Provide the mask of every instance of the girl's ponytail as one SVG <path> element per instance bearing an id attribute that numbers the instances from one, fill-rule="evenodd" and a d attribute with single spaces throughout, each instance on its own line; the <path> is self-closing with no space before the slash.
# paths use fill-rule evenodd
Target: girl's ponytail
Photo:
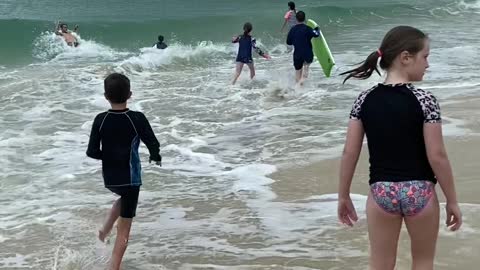
<path id="1" fill-rule="evenodd" d="M 344 75 L 348 74 L 346 78 L 344 79 L 343 83 L 345 83 L 349 78 L 365 79 L 369 78 L 375 70 L 381 77 L 381 75 L 377 66 L 379 58 L 380 58 L 382 54 L 380 50 L 376 50 L 378 51 L 373 52 L 368 56 L 366 60 L 358 64 L 362 64 L 360 66 L 354 69 L 342 73 L 339 75 Z"/>

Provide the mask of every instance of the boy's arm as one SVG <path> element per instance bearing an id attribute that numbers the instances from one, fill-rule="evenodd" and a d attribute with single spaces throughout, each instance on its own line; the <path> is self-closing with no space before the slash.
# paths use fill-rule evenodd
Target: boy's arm
<path id="1" fill-rule="evenodd" d="M 87 156 L 92 158 L 101 160 L 102 158 L 102 152 L 100 148 L 101 139 L 100 134 L 100 125 L 101 125 L 100 121 L 101 121 L 99 116 L 97 116 L 94 121 L 92 127 L 90 136 L 87 150 L 86 154 Z"/>
<path id="2" fill-rule="evenodd" d="M 236 43 L 239 42 L 240 36 L 234 36 L 232 39 L 232 43 Z"/>
<path id="3" fill-rule="evenodd" d="M 162 156 L 161 158 L 160 151 L 160 145 L 151 127 L 149 122 L 143 113 L 140 113 L 140 129 L 139 127 L 140 134 L 139 134 L 142 141 L 147 147 L 149 151 L 150 155 L 149 161 L 155 161 L 157 164 L 161 166 Z"/>

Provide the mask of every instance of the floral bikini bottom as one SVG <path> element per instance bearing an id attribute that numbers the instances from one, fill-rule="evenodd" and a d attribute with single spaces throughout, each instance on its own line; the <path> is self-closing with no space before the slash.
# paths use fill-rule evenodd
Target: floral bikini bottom
<path id="1" fill-rule="evenodd" d="M 423 210 L 426 206 L 434 193 L 434 183 L 423 180 L 412 180 L 414 181 L 391 182 L 377 182 L 370 185 L 372 195 L 377 204 L 388 213 L 405 216 L 412 216 L 417 214 Z"/>

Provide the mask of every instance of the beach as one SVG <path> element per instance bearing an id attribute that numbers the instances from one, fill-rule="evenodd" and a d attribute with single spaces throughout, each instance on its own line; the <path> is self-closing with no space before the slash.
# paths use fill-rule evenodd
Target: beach
<path id="1" fill-rule="evenodd" d="M 89 158 L 85 155 L 93 121 L 96 115 L 110 108 L 104 96 L 104 78 L 113 72 L 122 73 L 130 79 L 132 96 L 128 103 L 129 109 L 144 112 L 161 146 L 162 168 L 149 163 L 148 149 L 142 144 L 139 151 L 142 167 L 142 184 L 136 218 L 133 222 L 130 242 L 124 260 L 124 270 L 197 270 L 202 269 L 241 270 L 264 269 L 308 270 L 366 269 L 368 262 L 368 240 L 364 215 L 368 176 L 367 154 L 364 147 L 352 188 L 352 196 L 361 218 L 353 229 L 340 226 L 336 218 L 338 170 L 350 110 L 359 93 L 386 79 L 375 74 L 369 80 L 350 80 L 344 84 L 342 74 L 377 50 L 385 33 L 393 27 L 409 23 L 427 33 L 431 41 L 430 64 L 423 81 L 414 85 L 433 93 L 440 102 L 446 146 L 453 167 L 465 223 L 461 231 L 454 233 L 441 229 L 436 262 L 437 269 L 476 269 L 478 264 L 480 221 L 479 185 L 476 178 L 478 170 L 480 79 L 478 72 L 480 32 L 480 1 L 476 0 L 307 0 L 297 3 L 297 8 L 318 23 L 336 61 L 331 77 L 326 78 L 318 62 L 312 63 L 309 77 L 302 88 L 295 84 L 291 50 L 286 45 L 286 32 L 280 32 L 288 1 L 160 0 L 112 1 L 0 0 L 0 125 L 0 269 L 97 270 L 105 268 L 111 255 L 115 232 L 102 244 L 96 235 L 116 196 L 104 187 L 101 162 Z M 268 60 L 253 54 L 256 76 L 251 81 L 246 68 L 236 84 L 231 86 L 238 45 L 230 43 L 233 36 L 242 34 L 245 22 L 251 22 L 258 47 L 273 59 Z M 53 30 L 58 21 L 66 22 L 71 30 L 78 24 L 78 48 L 69 47 Z M 409 268 L 408 239 L 403 231 L 399 252 L 399 270 Z M 162 51 L 152 47 L 159 35 L 163 35 L 168 48 Z"/>

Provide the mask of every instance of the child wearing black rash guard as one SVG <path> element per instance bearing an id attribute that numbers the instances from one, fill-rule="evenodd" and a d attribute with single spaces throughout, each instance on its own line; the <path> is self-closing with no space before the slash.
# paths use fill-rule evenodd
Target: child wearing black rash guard
<path id="1" fill-rule="evenodd" d="M 361 66 L 343 73 L 347 75 L 345 81 L 351 78 L 365 79 L 370 77 L 373 72 L 378 72 L 377 63 L 387 72 L 385 82 L 376 85 L 360 94 L 354 103 L 350 116 L 340 170 L 338 217 L 341 223 L 351 226 L 358 219 L 350 195 L 350 186 L 365 134 L 369 151 L 370 173 L 369 182 L 370 186 L 366 209 L 370 249 L 370 269 L 394 270 L 398 240 L 403 221 L 405 223 L 411 240 L 412 270 L 433 270 L 436 244 L 439 228 L 439 204 L 434 186 L 438 182 L 446 198 L 446 225 L 452 230 L 458 230 L 462 223 L 462 216 L 457 200 L 452 172 L 443 141 L 440 108 L 437 100 L 432 93 L 415 87 L 411 82 L 421 81 L 428 67 L 429 39 L 421 30 L 407 26 L 399 26 L 390 30 L 385 36 L 379 49 L 371 53 Z"/>
<path id="2" fill-rule="evenodd" d="M 105 187 L 121 197 L 114 202 L 104 226 L 99 231 L 99 239 L 103 242 L 105 238 L 110 232 L 117 218 L 117 236 L 110 264 L 110 270 L 120 269 L 122 258 L 127 246 L 132 220 L 136 213 L 139 192 L 141 184 L 141 167 L 138 149 L 141 140 L 148 148 L 150 155 L 150 160 L 161 166 L 160 146 L 144 113 L 128 110 L 127 101 L 131 95 L 129 79 L 123 75 L 115 73 L 108 76 L 104 81 L 105 97 L 111 105 L 111 109 L 96 116 L 93 123 L 86 156 L 96 159 L 102 160 L 102 171 Z"/>

